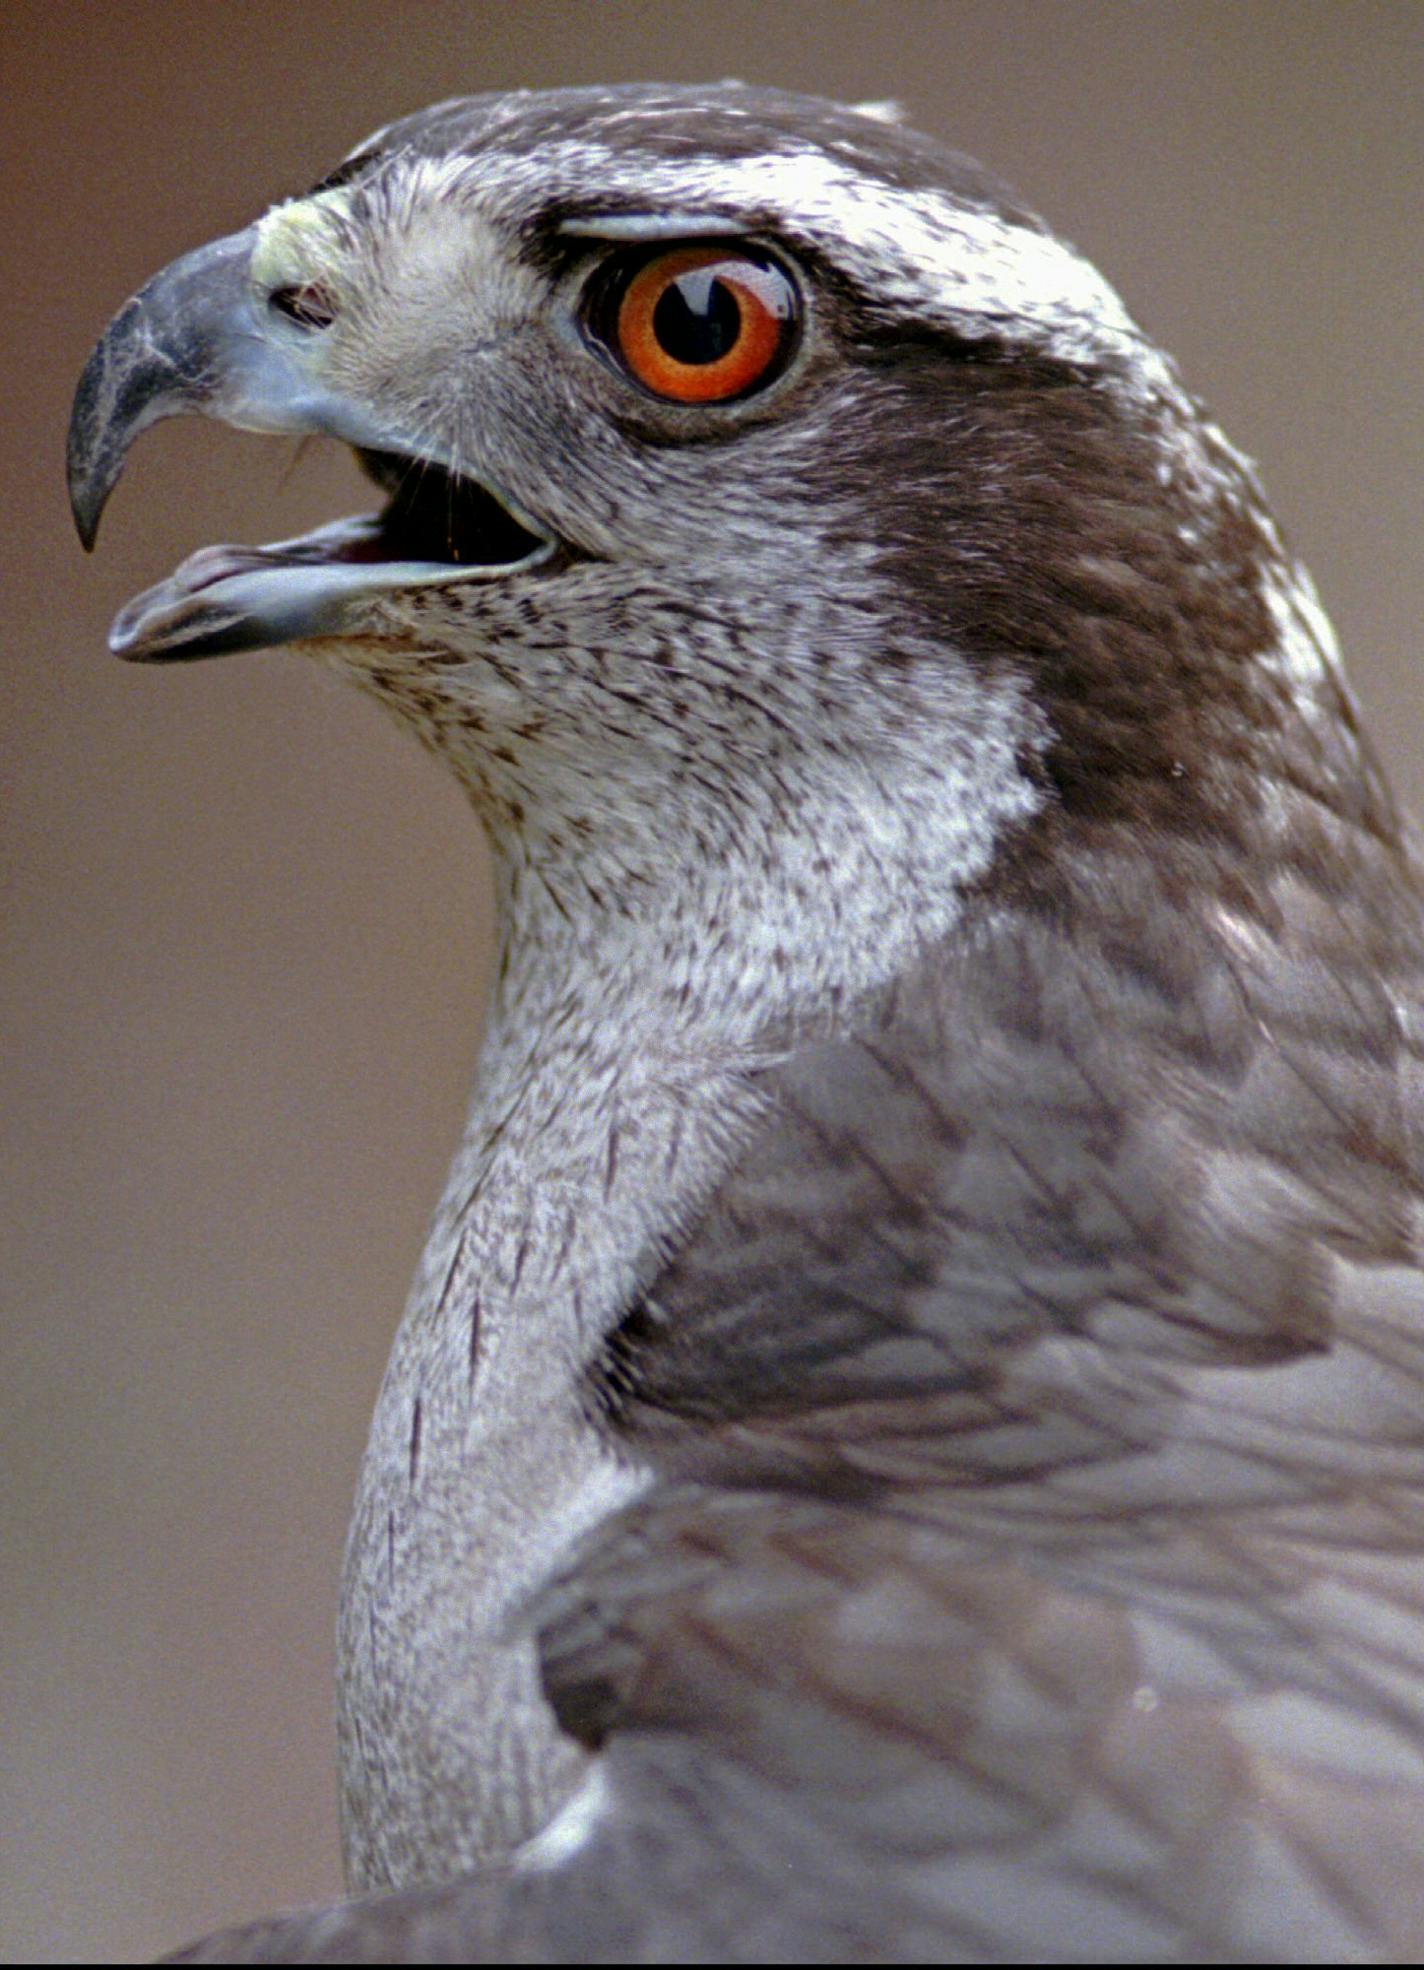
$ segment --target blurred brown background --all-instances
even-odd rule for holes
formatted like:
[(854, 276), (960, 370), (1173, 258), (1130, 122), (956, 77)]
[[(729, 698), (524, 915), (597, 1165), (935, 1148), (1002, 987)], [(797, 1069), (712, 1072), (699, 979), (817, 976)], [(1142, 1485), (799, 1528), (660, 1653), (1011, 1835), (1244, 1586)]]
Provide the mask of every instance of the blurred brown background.
[(370, 502), (344, 457), (171, 422), (141, 443), (89, 564), (70, 535), (60, 482), (67, 398), (93, 336), (156, 266), (304, 186), (377, 123), (442, 96), (490, 87), (731, 74), (849, 98), (899, 96), (917, 120), (991, 163), (1099, 261), (1262, 467), (1288, 531), (1313, 565), (1383, 747), (1411, 803), (1424, 807), (1419, 670), (1424, 612), (1421, 262), (1424, 258), (1424, 9), (1416, 4), (1072, 4), (1067, 0), (854, 5), (314, 4), (0, 7), (4, 95), (4, 499), (5, 1171), (0, 1469), (0, 1951), (12, 1959), (149, 1954), (214, 1924), (337, 1892), (330, 1633), (344, 1522), (370, 1403), (473, 1071), (485, 905), (476, 829), (432, 765), (370, 709), (284, 654), (161, 670), (120, 666), (102, 640), (114, 607), (204, 541), (273, 538)]

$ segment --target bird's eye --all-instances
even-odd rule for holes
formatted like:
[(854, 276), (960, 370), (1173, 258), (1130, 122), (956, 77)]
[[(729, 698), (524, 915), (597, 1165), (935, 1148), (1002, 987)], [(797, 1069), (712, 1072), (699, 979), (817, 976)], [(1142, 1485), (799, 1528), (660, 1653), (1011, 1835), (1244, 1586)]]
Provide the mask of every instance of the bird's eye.
[(631, 258), (620, 256), (598, 284), (590, 322), (594, 332), (633, 378), (656, 397), (683, 404), (722, 403), (751, 394), (779, 375), (792, 349), (799, 313), (799, 298), (788, 274), (770, 256), (744, 247), (702, 243)]

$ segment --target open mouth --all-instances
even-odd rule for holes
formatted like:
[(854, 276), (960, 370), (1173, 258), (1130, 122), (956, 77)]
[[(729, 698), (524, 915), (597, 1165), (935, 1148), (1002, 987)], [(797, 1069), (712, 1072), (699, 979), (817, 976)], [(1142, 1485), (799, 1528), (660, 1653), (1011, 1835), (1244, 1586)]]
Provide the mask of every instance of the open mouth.
[(382, 592), (493, 578), (542, 563), (556, 546), (486, 484), (433, 463), (396, 452), (356, 448), (361, 468), (389, 498), (379, 513), (341, 519), (294, 539), (261, 546), (215, 546), (198, 550), (165, 580), (129, 601), (114, 620), (109, 639), (113, 652), (134, 661), (176, 661), (260, 648), (306, 638), (354, 633), (353, 604)]
[(367, 558), (465, 568), (514, 566), (529, 559), (545, 542), (521, 523), (506, 504), (479, 482), (432, 463), (419, 462), (393, 452), (358, 450), (357, 457), (368, 476), (389, 496), (389, 503), (377, 518), (378, 535)]

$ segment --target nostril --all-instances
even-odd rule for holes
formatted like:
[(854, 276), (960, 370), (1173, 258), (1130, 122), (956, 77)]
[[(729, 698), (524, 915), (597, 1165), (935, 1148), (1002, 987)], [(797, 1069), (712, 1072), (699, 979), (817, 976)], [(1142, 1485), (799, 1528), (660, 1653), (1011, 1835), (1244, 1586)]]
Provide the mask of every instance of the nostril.
[(331, 326), (335, 319), (337, 310), (335, 298), (329, 289), (319, 283), (278, 287), (269, 295), (269, 305), (304, 329), (320, 331)]

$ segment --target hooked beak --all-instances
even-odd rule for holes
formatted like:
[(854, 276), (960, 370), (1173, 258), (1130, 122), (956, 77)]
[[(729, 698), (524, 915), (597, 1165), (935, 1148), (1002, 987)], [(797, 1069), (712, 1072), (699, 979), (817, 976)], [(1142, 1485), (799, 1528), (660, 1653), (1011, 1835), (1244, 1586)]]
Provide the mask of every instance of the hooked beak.
[(259, 547), (206, 547), (120, 610), (109, 639), (115, 653), (142, 661), (188, 659), (359, 629), (364, 601), (385, 591), (499, 576), (540, 563), (554, 551), (554, 542), (500, 493), (374, 419), (361, 405), (320, 381), (319, 335), (280, 315), (250, 277), (255, 228), (186, 254), (155, 277), (115, 317), (88, 360), (76, 393), (68, 439), (69, 490), (76, 526), (85, 548), (92, 549), (102, 514), (135, 437), (162, 418), (193, 412), (255, 432), (329, 434), (354, 446), (368, 475), (391, 497), (381, 513), (339, 520), (300, 538)]

